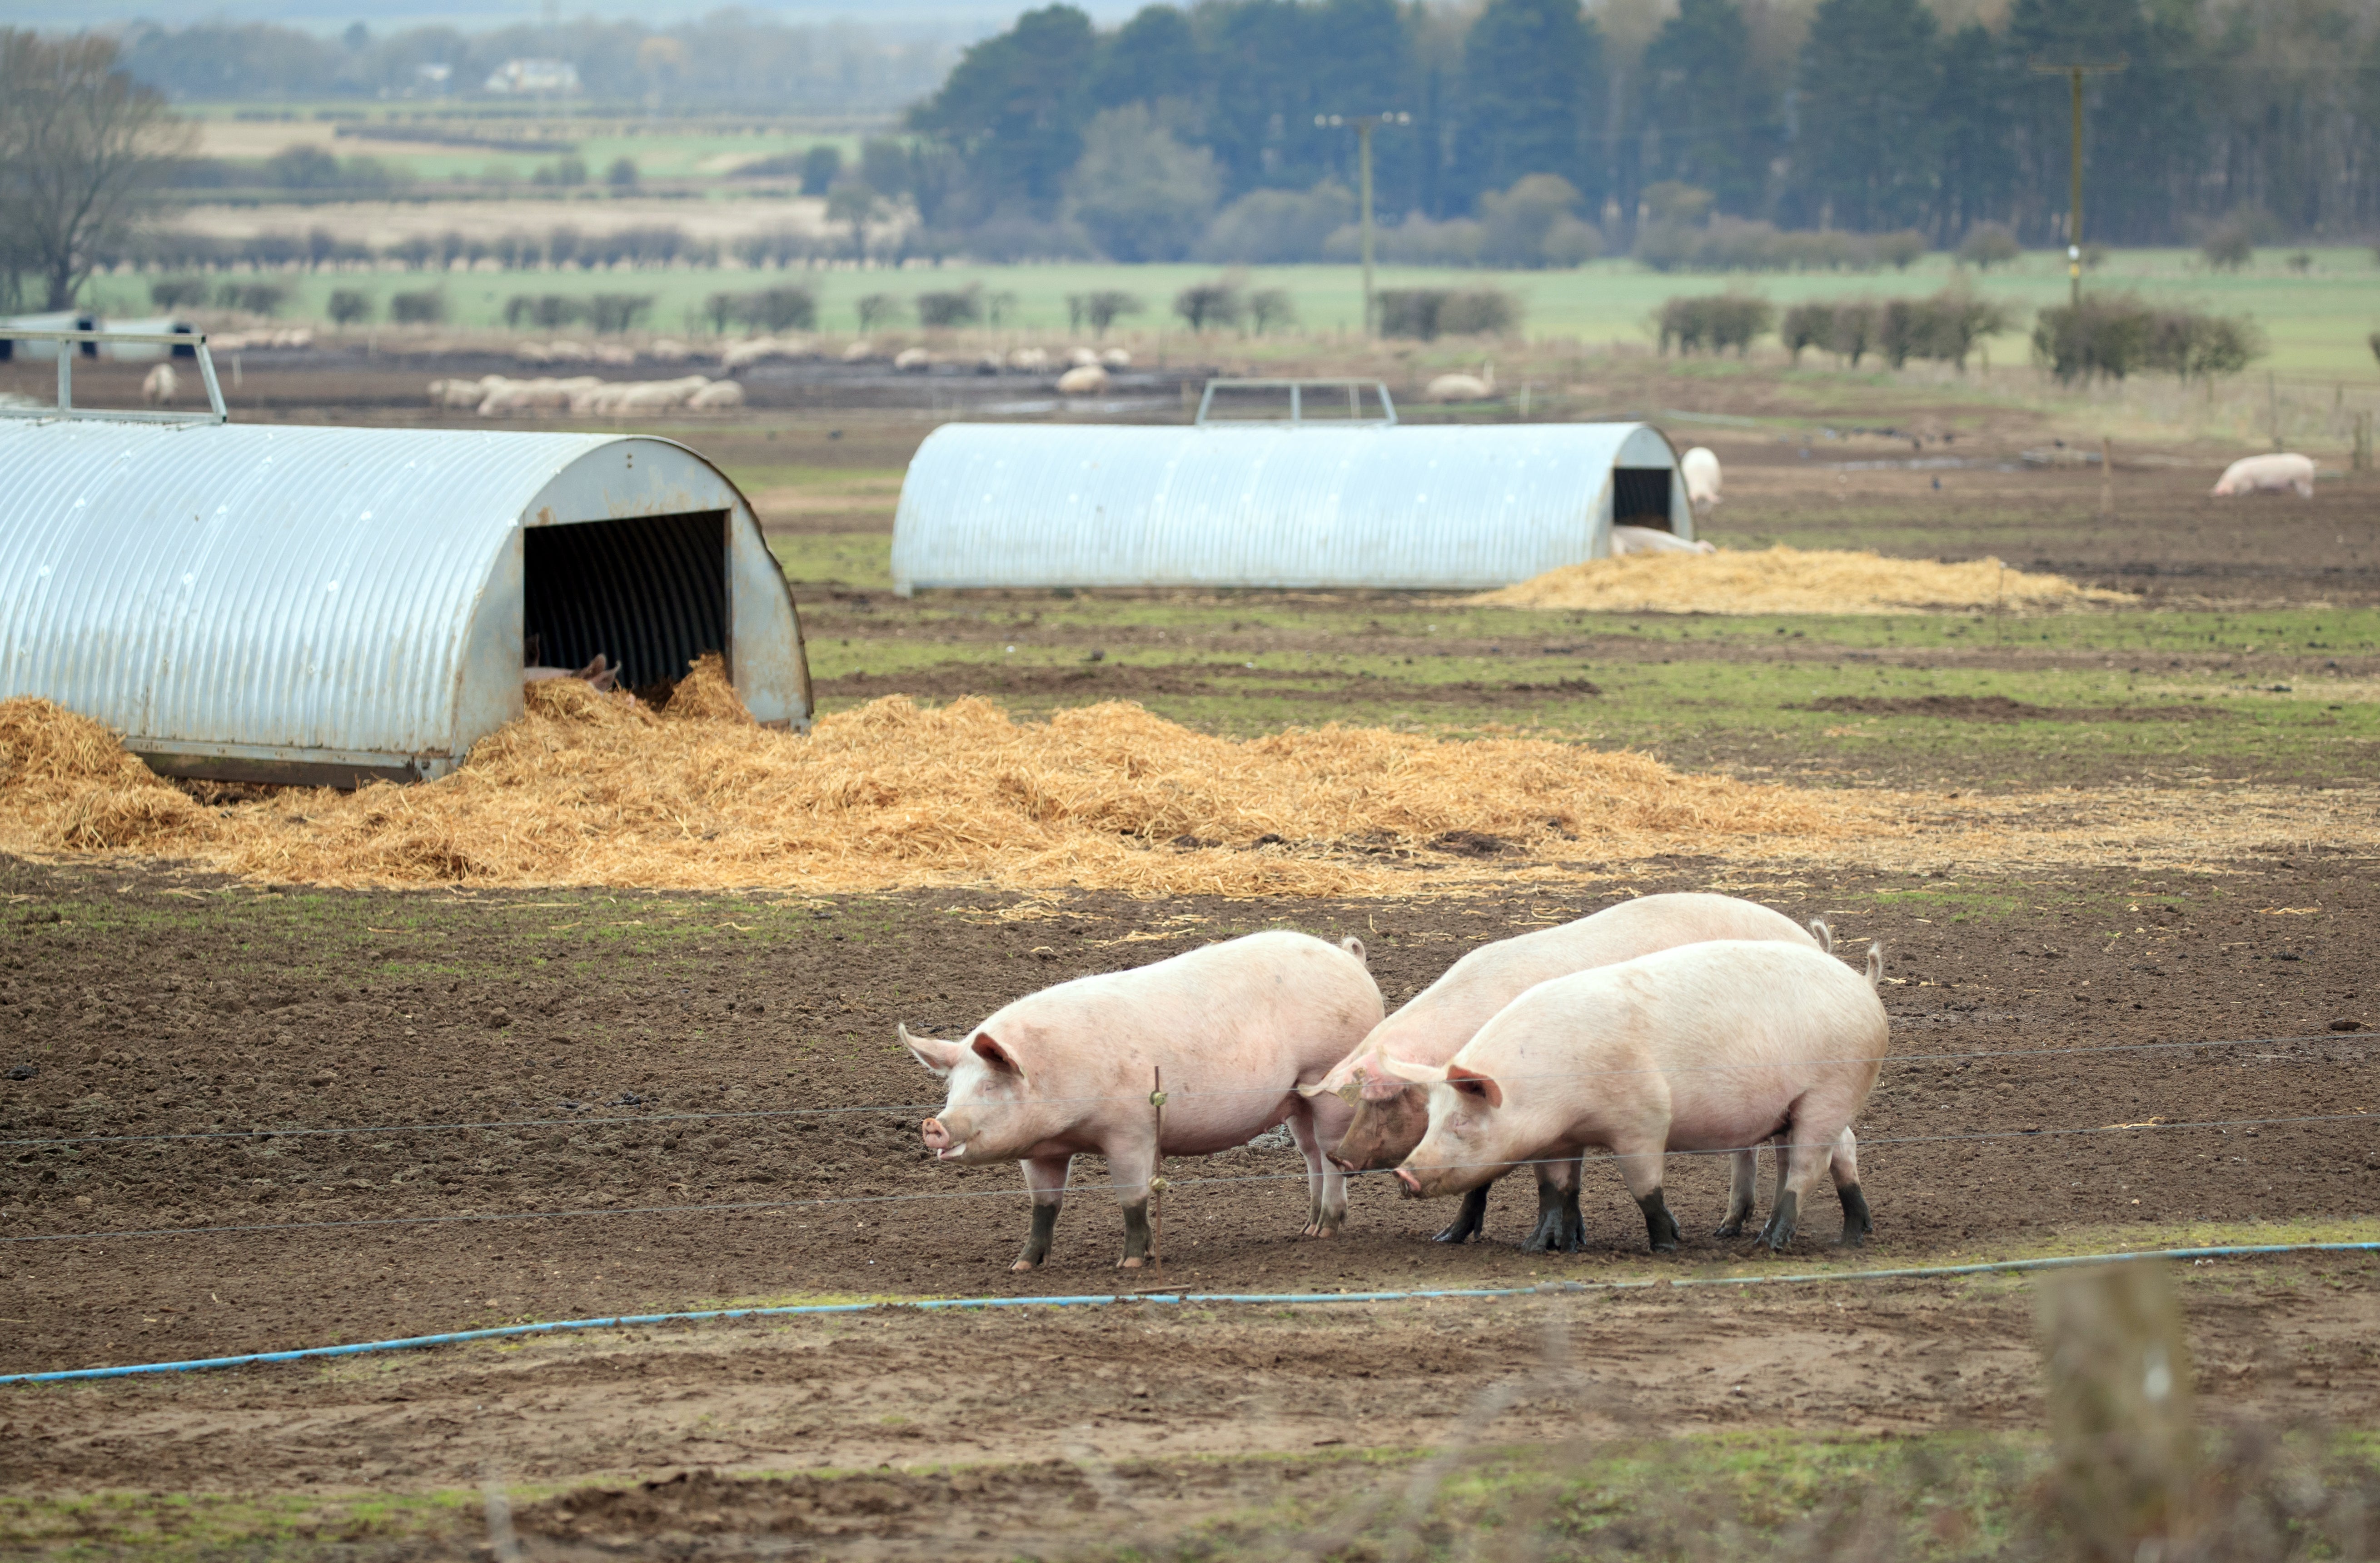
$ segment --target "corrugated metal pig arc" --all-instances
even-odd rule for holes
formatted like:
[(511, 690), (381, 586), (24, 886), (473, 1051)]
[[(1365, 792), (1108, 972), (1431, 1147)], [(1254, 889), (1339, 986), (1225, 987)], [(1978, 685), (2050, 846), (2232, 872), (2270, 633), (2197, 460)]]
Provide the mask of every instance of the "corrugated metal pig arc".
[(40, 694), (126, 733), (132, 748), (187, 774), (336, 781), (358, 773), (436, 774), (521, 707), (524, 533), (550, 523), (595, 523), (593, 532), (669, 517), (702, 543), (606, 540), (618, 568), (597, 624), (653, 679), (676, 677), (691, 655), (733, 642), (732, 678), (760, 720), (806, 722), (807, 679), (793, 603), (745, 500), (717, 470), (685, 448), (650, 438), (504, 432), (124, 424), (95, 421), (0, 421), (0, 696)]
[(1671, 474), (1676, 456), (1660, 431), (1643, 424), (1536, 424), (1450, 427), (946, 425), (923, 442), (902, 488), (892, 560), (896, 592), (924, 587), (1232, 587), (1460, 590), (1495, 587), (1608, 553), (1616, 472), (1642, 471), (1631, 495), (1667, 485), (1670, 530), (1691, 539), (1694, 517)]

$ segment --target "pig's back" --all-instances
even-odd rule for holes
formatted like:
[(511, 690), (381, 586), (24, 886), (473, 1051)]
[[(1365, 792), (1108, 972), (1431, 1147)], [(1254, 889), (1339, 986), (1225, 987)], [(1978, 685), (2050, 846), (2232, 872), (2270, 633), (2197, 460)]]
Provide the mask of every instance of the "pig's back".
[(1458, 1057), (1490, 1073), (1522, 1052), (1542, 1066), (1549, 1049), (1560, 1056), (1560, 1068), (1584, 1079), (1609, 1070), (1654, 1069), (1670, 1078), (1671, 1093), (1681, 1100), (1726, 1085), (1730, 1071), (1786, 1068), (1805, 1075), (1840, 1072), (1872, 1081), (1888, 1043), (1888, 1021), (1880, 999), (1859, 971), (1815, 947), (1771, 940), (1721, 940), (1680, 946), (1541, 983), (1503, 1010)]
[(1817, 949), (1810, 932), (1779, 912), (1741, 898), (1708, 893), (1672, 893), (1630, 899), (1570, 923), (1491, 943), (1463, 956), (1439, 979), (1383, 1022), (1358, 1052), (1385, 1051), (1411, 1063), (1445, 1064), (1507, 1005), (1541, 983), (1688, 945), (1715, 940), (1769, 941)]
[(1377, 986), (1362, 960), (1345, 949), (1304, 934), (1275, 930), (1211, 945), (1138, 968), (1075, 979), (1021, 999), (983, 1024), (995, 1032), (1004, 1018), (1024, 1021), (1041, 1034), (1099, 1039), (1097, 1050), (1107, 1064), (1174, 1061), (1210, 1069), (1286, 1056), (1301, 1077), (1329, 1068), (1378, 1022), (1383, 1006)]

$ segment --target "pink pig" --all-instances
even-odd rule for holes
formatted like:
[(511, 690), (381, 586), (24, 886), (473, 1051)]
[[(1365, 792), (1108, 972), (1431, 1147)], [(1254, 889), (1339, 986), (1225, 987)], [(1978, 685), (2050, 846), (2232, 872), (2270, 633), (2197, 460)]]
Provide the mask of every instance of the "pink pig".
[(1865, 979), (1828, 954), (1779, 942), (1722, 941), (1687, 946), (1539, 984), (1500, 1012), (1444, 1067), (1387, 1061), (1392, 1073), (1430, 1086), (1428, 1132), (1395, 1174), (1410, 1197), (1459, 1193), (1533, 1161), (1573, 1176), (1585, 1151), (1609, 1151), (1644, 1215), (1653, 1250), (1676, 1249), (1680, 1230), (1662, 1196), (1666, 1152), (1739, 1152), (1725, 1235), (1738, 1234), (1754, 1203), (1745, 1152), (1766, 1141), (1779, 1145), (1778, 1186), (1761, 1240), (1776, 1251), (1788, 1245), (1820, 1174), (1831, 1169), (1844, 1210), (1844, 1241), (1854, 1244), (1871, 1228), (1849, 1125), (1871, 1092), (1888, 1046), (1888, 1020), (1876, 990), (1882, 978), (1881, 945), (1871, 945)]
[[(921, 1124), (924, 1142), (941, 1162), (1020, 1161), (1033, 1203), (1031, 1233), (1013, 1269), (1031, 1270), (1047, 1257), (1074, 1155), (1097, 1152), (1106, 1158), (1126, 1217), (1123, 1268), (1140, 1268), (1148, 1249), (1148, 1191), (1160, 1154), (1203, 1155), (1232, 1148), (1286, 1120), (1308, 1165), (1310, 1235), (1338, 1226), (1345, 1205), (1344, 1177), (1321, 1155), (1322, 1136), (1337, 1137), (1351, 1110), (1336, 1097), (1302, 1095), (1378, 1022), (1383, 1005), (1354, 938), (1335, 946), (1302, 934), (1272, 930), (1201, 948), (1135, 970), (1075, 979), (1013, 1002), (978, 1025), (964, 1042), (914, 1037), (902, 1026), (899, 1038), (928, 1069), (950, 1082), (945, 1108)], [(1161, 1067), (1166, 1095), (1163, 1144), (1157, 1142), (1151, 1075)]]
[[(1383, 1021), (1324, 1079), (1319, 1089), (1339, 1094), (1354, 1110), (1348, 1130), (1330, 1151), (1333, 1163), (1349, 1171), (1392, 1168), (1420, 1143), (1427, 1125), (1427, 1092), (1395, 1077), (1382, 1066), (1388, 1056), (1424, 1066), (1448, 1063), (1499, 1011), (1539, 983), (1676, 946), (1716, 939), (1758, 939), (1830, 950), (1833, 937), (1822, 921), (1805, 929), (1782, 914), (1742, 898), (1706, 893), (1670, 893), (1629, 899), (1570, 923), (1481, 946), (1463, 957), (1443, 976)], [(1584, 1242), (1576, 1177), (1560, 1179), (1540, 1166), (1538, 1225), (1523, 1247), (1530, 1251), (1575, 1252)], [(1456, 1218), (1436, 1236), (1440, 1242), (1463, 1243), (1482, 1230), (1489, 1189), (1483, 1183), (1470, 1190)]]

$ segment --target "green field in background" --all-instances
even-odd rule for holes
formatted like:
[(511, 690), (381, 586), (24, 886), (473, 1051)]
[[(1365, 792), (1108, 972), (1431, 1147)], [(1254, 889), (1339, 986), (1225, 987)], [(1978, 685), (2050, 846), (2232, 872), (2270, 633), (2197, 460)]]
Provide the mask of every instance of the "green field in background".
[[(856, 161), (863, 136), (847, 116), (814, 127), (801, 120), (753, 116), (734, 124), (688, 126), (672, 117), (638, 126), (627, 112), (540, 115), (526, 105), (516, 112), (405, 107), (368, 111), (358, 120), (354, 105), (297, 104), (284, 110), (291, 118), (246, 121), (243, 128), (259, 136), (284, 129), (291, 141), (315, 142), (340, 156), (369, 155), (390, 168), (426, 181), (495, 178), (524, 182), (553, 154), (371, 140), (358, 133), (380, 126), (572, 142), (597, 189), (614, 158), (630, 157), (647, 180), (722, 179), (735, 165), (823, 144), (835, 145), (848, 163)], [(176, 104), (176, 111), (196, 121), (223, 123), (254, 112), (254, 104)], [(332, 124), (346, 126), (350, 134), (321, 140)]]
[[(1353, 336), (1360, 322), (1360, 270), (1349, 265), (1239, 268), (1193, 264), (1059, 263), (753, 272), (740, 269), (417, 274), (395, 271), (278, 275), (294, 288), (285, 317), (321, 320), (333, 287), (357, 287), (373, 295), (384, 315), (387, 297), (399, 290), (443, 287), (454, 324), (482, 327), (501, 324), (504, 301), (515, 294), (625, 292), (655, 296), (648, 329), (676, 333), (695, 329), (706, 296), (800, 282), (818, 292), (824, 332), (856, 333), (857, 300), (879, 292), (907, 300), (923, 291), (969, 287), (1014, 296), (1007, 324), (1040, 336), (1067, 331), (1066, 296), (1113, 287), (1139, 296), (1148, 308), (1123, 324), (1135, 338), (1183, 333), (1169, 306), (1180, 288), (1232, 271), (1250, 287), (1285, 288), (1305, 336)], [(2210, 273), (2193, 250), (2117, 250), (2090, 278), (2094, 289), (2135, 289), (2150, 299), (2252, 315), (2268, 334), (2272, 351), (2256, 367), (2282, 372), (2355, 381), (2380, 379), (2367, 336), (2380, 326), (2380, 265), (2365, 248), (2321, 247), (2304, 275), (2287, 269), (2285, 250), (2265, 250), (2240, 273)], [(1523, 299), (1528, 337), (1647, 344), (1651, 315), (1670, 296), (1742, 289), (1785, 305), (1812, 299), (1930, 293), (1958, 271), (1948, 256), (1932, 255), (1903, 272), (1736, 275), (1657, 274), (1626, 260), (1604, 260), (1572, 272), (1500, 272), (1383, 267), (1379, 287), (1504, 287)], [(2033, 311), (2067, 297), (2062, 260), (2036, 252), (2011, 265), (1969, 275), (1978, 292), (2010, 304), (2022, 324), (1991, 346), (2003, 364), (2022, 358)], [(92, 285), (99, 307), (125, 313), (146, 305), (147, 278), (117, 275)], [(590, 228), (601, 207), (557, 205), (552, 220)], [(915, 332), (913, 318), (879, 331)]]

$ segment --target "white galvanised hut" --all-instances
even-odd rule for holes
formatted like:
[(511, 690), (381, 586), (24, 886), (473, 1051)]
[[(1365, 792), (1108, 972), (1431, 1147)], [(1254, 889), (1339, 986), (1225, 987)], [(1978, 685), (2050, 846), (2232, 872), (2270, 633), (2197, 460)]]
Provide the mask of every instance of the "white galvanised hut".
[[(1400, 426), (1379, 388), (1379, 418), (1199, 421), (1196, 425), (945, 424), (924, 442), (907, 470), (896, 517), (892, 568), (896, 593), (933, 588), (1222, 588), (1477, 590), (1507, 585), (1560, 567), (1609, 556), (1614, 523), (1656, 527), (1692, 540), (1694, 520), (1672, 446), (1658, 429), (1641, 423)], [(1343, 383), (1299, 382), (1303, 402), (1342, 406)]]
[(0, 698), (36, 694), (112, 727), (156, 770), (223, 779), (341, 785), (439, 776), (460, 763), (473, 742), (523, 713), (524, 657), (576, 667), (602, 653), (635, 688), (673, 683), (699, 654), (720, 652), (743, 702), (764, 723), (806, 726), (812, 709), (808, 667), (792, 594), (742, 494), (708, 460), (668, 440), (593, 434), (238, 425), (222, 421), (214, 415), (100, 414), (0, 417)]

